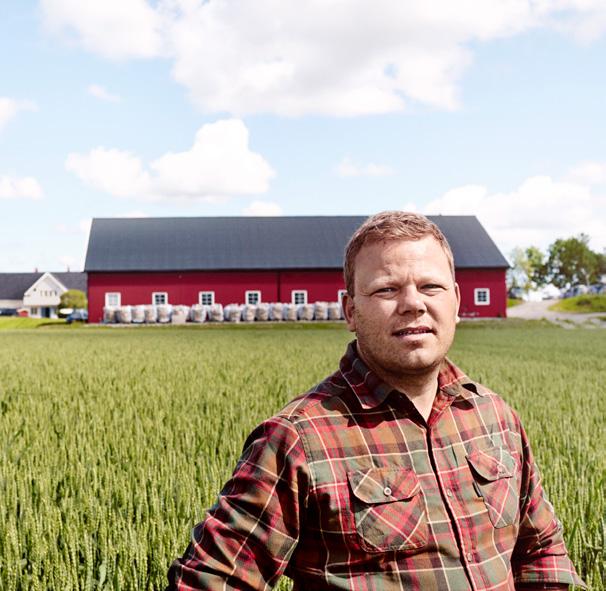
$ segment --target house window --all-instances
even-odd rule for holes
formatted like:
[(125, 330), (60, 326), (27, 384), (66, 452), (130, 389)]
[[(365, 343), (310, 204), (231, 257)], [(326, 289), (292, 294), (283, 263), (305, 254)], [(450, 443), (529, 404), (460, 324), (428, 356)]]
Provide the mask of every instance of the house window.
[(38, 314), (38, 308), (36, 307), (32, 307), (30, 310), (30, 314), (33, 316), (37, 316)]
[(490, 288), (475, 288), (474, 291), (474, 303), (479, 306), (484, 305), (490, 305)]
[(161, 305), (168, 304), (168, 296), (167, 292), (153, 292), (152, 297), (152, 304), (155, 305)]
[(199, 292), (199, 304), (202, 305), (214, 305), (215, 301), (215, 292), (213, 291), (203, 291)]
[(121, 305), (121, 293), (117, 292), (106, 292), (105, 295), (105, 307), (117, 307)]
[(261, 303), (261, 291), (253, 290), (255, 291), (246, 291), (245, 294), (245, 304), (256, 305), (260, 303)]
[(292, 290), (291, 295), (292, 299), (292, 303), (296, 305), (303, 304), (307, 304), (307, 290)]

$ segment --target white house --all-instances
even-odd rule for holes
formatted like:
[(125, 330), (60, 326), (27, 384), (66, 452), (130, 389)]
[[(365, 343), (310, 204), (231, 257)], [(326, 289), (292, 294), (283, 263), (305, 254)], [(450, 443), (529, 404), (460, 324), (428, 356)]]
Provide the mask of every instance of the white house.
[(43, 318), (56, 318), (61, 295), (69, 289), (77, 289), (86, 293), (86, 274), (73, 272), (55, 273), (46, 272), (42, 273), (0, 273), (0, 314), (13, 314), (20, 310), (32, 317)]

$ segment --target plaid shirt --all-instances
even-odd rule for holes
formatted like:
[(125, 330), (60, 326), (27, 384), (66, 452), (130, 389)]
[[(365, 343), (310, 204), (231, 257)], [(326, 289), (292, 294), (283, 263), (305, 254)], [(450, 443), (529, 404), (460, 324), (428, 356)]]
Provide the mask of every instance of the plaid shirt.
[(284, 573), (295, 581), (295, 590), (323, 590), (388, 591), (566, 589), (568, 584), (583, 585), (566, 553), (561, 526), (543, 492), (526, 435), (516, 414), (497, 395), (470, 379), (445, 359), (438, 378), (439, 388), (427, 423), (407, 397), (379, 380), (358, 357), (354, 341), (341, 361), (340, 370), (260, 425), (247, 439), (242, 457), (205, 520), (193, 529), (193, 539), (183, 558), (175, 561), (169, 571), (170, 589), (241, 590), (270, 589)]

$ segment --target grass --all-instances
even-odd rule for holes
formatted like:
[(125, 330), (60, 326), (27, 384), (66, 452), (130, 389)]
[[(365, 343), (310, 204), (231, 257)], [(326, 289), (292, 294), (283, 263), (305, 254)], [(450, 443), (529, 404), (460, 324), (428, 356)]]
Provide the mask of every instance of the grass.
[(523, 301), (525, 300), (514, 298), (508, 298), (507, 301), (507, 308), (509, 308), (517, 306), (525, 302)]
[(578, 313), (597, 313), (606, 312), (606, 295), (582, 295), (564, 299), (558, 301), (548, 308), (551, 310), (563, 312)]
[[(35, 589), (98, 590), (162, 589), (170, 562), (184, 551), (192, 525), (201, 519), (232, 470), (246, 436), (257, 423), (334, 370), (351, 336), (342, 325), (309, 324), (276, 325), (273, 331), (261, 325), (125, 330), (89, 327), (84, 330), (5, 330), (0, 344), (0, 589), (10, 591)], [(451, 357), (474, 378), (501, 393), (522, 417), (543, 474), (545, 486), (564, 526), (568, 545), (577, 568), (594, 591), (606, 591), (605, 454), (603, 376), (606, 371), (606, 331), (564, 330), (546, 323), (500, 322), (461, 323)]]
[(7, 316), (9, 317), (0, 317), (0, 330), (17, 329), (37, 328), (45, 326), (60, 325), (66, 326), (65, 320), (55, 319), (43, 319), (23, 317)]

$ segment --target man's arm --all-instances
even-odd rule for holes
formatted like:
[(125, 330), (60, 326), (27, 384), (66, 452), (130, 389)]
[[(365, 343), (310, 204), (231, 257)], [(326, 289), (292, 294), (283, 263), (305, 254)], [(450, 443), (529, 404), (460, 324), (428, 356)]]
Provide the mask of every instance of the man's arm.
[(516, 415), (521, 435), (523, 448), (522, 459), (522, 474), (520, 508), (520, 527), (517, 540), (511, 560), (517, 590), (535, 589), (534, 585), (541, 584), (545, 585), (544, 589), (566, 589), (570, 584), (586, 588), (585, 584), (578, 576), (568, 556), (563, 537), (562, 525), (556, 517), (553, 507), (546, 497), (542, 487), (540, 475), (534, 460), (527, 436)]
[(169, 590), (180, 591), (205, 590), (256, 590), (272, 588), (284, 571), (297, 544), (301, 523), (301, 515), (306, 503), (309, 481), (303, 447), (295, 427), (289, 420), (278, 417), (267, 420), (251, 433), (245, 444), (243, 453), (230, 480), (226, 483), (215, 504), (208, 512), (205, 520), (194, 527), (191, 542), (183, 557), (173, 563), (168, 571)]

